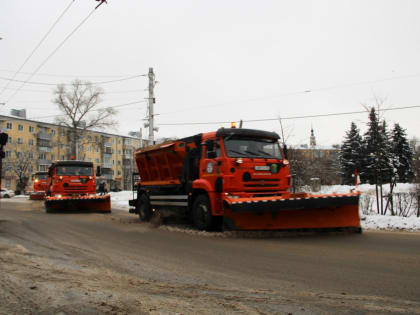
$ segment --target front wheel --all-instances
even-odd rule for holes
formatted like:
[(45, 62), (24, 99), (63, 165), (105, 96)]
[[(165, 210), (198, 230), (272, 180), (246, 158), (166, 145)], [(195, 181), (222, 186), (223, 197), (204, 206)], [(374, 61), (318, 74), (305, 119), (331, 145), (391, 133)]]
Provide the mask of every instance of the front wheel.
[(144, 193), (143, 195), (141, 195), (137, 202), (137, 208), (139, 216), (141, 220), (146, 222), (150, 220), (152, 216), (152, 211), (149, 199)]
[(194, 202), (193, 207), (193, 221), (195, 226), (200, 230), (211, 230), (215, 228), (216, 218), (212, 216), (210, 201), (207, 195), (202, 194), (198, 196)]

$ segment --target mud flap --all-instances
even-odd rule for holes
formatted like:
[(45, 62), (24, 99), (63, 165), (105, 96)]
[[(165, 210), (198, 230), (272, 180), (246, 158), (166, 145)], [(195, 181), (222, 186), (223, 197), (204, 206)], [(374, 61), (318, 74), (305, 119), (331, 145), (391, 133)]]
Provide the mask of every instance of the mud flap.
[(59, 198), (55, 197), (46, 197), (45, 202), (45, 208), (47, 212), (56, 211), (78, 211), (107, 212), (111, 212), (111, 204), (110, 195), (106, 195), (102, 196), (96, 196), (92, 197), (90, 196), (68, 197), (63, 197)]
[(226, 228), (240, 230), (278, 230), (301, 229), (354, 228), (360, 229), (360, 220), (358, 206), (360, 193), (349, 193), (351, 194), (309, 195), (303, 197), (291, 198), (270, 197), (264, 198), (240, 198), (236, 199), (225, 197), (224, 224)]

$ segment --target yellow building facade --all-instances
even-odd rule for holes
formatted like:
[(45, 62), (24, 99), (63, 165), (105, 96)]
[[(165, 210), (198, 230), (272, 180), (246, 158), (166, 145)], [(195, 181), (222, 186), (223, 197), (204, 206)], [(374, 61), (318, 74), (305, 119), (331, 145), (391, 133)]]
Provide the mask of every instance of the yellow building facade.
[[(16, 191), (19, 178), (23, 167), (27, 183), (25, 190), (30, 190), (32, 186), (31, 175), (38, 171), (47, 171), (52, 162), (58, 160), (66, 160), (74, 158), (70, 155), (69, 129), (59, 125), (30, 120), (17, 117), (0, 115), (0, 127), (2, 132), (6, 132), (10, 137), (4, 149), (6, 155), (3, 161), (2, 186)], [(127, 190), (131, 189), (132, 174), (136, 169), (133, 157), (134, 150), (140, 146), (139, 138), (89, 130), (87, 130), (77, 146), (77, 159), (93, 162), (95, 166), (101, 166), (102, 176), (97, 180), (107, 182), (109, 190)]]

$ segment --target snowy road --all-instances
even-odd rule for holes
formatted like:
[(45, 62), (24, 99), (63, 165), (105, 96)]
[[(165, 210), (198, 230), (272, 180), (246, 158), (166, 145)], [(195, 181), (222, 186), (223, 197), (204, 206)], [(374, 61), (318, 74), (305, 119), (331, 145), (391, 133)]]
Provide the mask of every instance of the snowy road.
[(359, 235), (321, 235), (291, 236), (274, 238), (237, 236), (227, 237), (209, 233), (202, 234), (180, 229), (154, 228), (148, 224), (138, 222), (137, 217), (124, 211), (114, 211), (110, 215), (86, 213), (63, 214), (45, 214), (41, 203), (22, 200), (2, 200), (0, 206), (0, 314), (37, 312), (74, 314), (101, 313), (201, 314), (230, 313), (264, 314), (281, 313), (305, 314), (346, 313), (420, 313), (420, 233), (370, 232)]

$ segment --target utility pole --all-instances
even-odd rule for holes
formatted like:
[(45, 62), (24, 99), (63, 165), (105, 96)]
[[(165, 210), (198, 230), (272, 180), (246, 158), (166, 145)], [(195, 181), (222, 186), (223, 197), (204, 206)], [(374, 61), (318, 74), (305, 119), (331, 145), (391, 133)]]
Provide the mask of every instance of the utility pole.
[(153, 68), (149, 68), (148, 79), (149, 77), (149, 86), (148, 90), (149, 94), (148, 102), (149, 108), (149, 145), (153, 145), (154, 143), (154, 107), (155, 99), (154, 95), (155, 77), (153, 70)]

